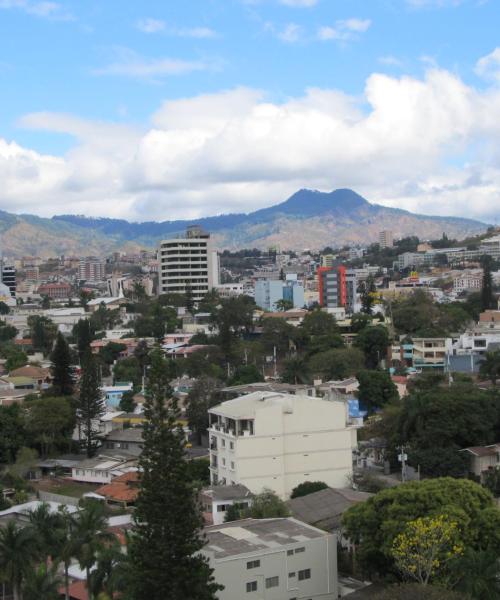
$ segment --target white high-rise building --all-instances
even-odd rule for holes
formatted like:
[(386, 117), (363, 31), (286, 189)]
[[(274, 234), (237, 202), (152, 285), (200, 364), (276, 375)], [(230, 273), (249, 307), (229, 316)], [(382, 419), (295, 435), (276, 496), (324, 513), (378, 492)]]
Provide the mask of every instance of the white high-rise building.
[(260, 493), (267, 487), (283, 498), (289, 498), (292, 491), (297, 485), (305, 481), (322, 481), (331, 487), (347, 487), (352, 473), (352, 451), (357, 445), (356, 430), (348, 424), (348, 413), (347, 404), (341, 401), (298, 395), (270, 392), (254, 392), (217, 405), (209, 410), (210, 461), (211, 481), (213, 485), (243, 484), (253, 493)]
[(379, 244), (381, 248), (392, 248), (394, 244), (394, 239), (393, 232), (390, 230), (384, 230), (379, 233)]
[(209, 234), (196, 225), (187, 228), (186, 236), (165, 240), (161, 242), (158, 254), (159, 266), (159, 282), (158, 291), (159, 295), (173, 293), (184, 294), (190, 290), (194, 301), (200, 301), (207, 293), (219, 284), (219, 258)]

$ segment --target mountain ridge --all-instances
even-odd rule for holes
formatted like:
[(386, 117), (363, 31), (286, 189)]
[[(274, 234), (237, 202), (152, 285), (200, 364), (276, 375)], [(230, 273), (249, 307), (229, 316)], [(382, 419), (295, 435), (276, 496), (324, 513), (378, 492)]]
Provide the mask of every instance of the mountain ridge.
[(263, 248), (274, 244), (288, 249), (319, 248), (330, 245), (376, 242), (379, 230), (392, 229), (396, 236), (415, 235), (428, 239), (441, 236), (444, 231), (449, 237), (458, 238), (484, 231), (488, 225), (470, 218), (421, 215), (397, 208), (390, 208), (371, 203), (354, 191), (346, 188), (325, 192), (303, 188), (297, 191), (283, 202), (247, 213), (230, 213), (193, 219), (133, 222), (105, 217), (86, 217), (79, 215), (57, 215), (47, 218), (30, 215), (16, 215), (0, 210), (0, 229), (6, 254), (37, 254), (47, 255), (75, 253), (108, 253), (114, 250), (154, 247), (161, 239), (183, 233), (188, 225), (198, 224), (213, 234), (219, 248), (233, 249), (250, 245)]

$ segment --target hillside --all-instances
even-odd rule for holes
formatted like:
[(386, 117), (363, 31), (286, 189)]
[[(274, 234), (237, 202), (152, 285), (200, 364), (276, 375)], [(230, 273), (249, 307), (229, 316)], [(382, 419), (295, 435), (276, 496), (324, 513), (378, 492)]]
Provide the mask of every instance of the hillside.
[(276, 245), (284, 249), (322, 248), (327, 245), (362, 244), (376, 241), (380, 230), (391, 229), (395, 236), (417, 235), (423, 239), (439, 238), (444, 231), (450, 238), (462, 238), (484, 231), (486, 224), (468, 219), (419, 215), (370, 203), (352, 190), (340, 189), (327, 193), (302, 189), (282, 203), (246, 214), (231, 214), (202, 218), (197, 220), (132, 223), (124, 220), (66, 215), (61, 215), (46, 219), (29, 215), (15, 215), (0, 211), (0, 227), (5, 255), (13, 256), (36, 254), (46, 256), (65, 254), (101, 254), (120, 249), (133, 250), (140, 247), (151, 248), (160, 240), (183, 232), (189, 224), (198, 224), (213, 233), (219, 248), (266, 247)]

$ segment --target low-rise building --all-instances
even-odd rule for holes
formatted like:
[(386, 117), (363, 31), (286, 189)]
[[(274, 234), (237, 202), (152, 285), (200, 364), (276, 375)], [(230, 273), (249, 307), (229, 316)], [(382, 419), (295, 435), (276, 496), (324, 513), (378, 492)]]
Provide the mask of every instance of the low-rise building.
[(244, 485), (233, 485), (231, 486), (213, 486), (203, 489), (200, 493), (200, 501), (202, 508), (204, 521), (208, 525), (219, 525), (223, 523), (229, 507), (234, 505), (243, 510), (252, 505), (253, 495)]
[(88, 483), (105, 484), (109, 483), (116, 477), (131, 470), (135, 470), (136, 466), (136, 460), (128, 456), (99, 455), (99, 456), (82, 461), (77, 465), (72, 468), (72, 479), (76, 481)]
[(222, 403), (209, 410), (210, 424), (210, 435), (211, 483), (215, 485), (243, 484), (254, 493), (260, 493), (267, 487), (283, 498), (288, 498), (294, 487), (307, 480), (320, 480), (332, 487), (344, 487), (352, 473), (352, 452), (356, 445), (356, 429), (348, 425), (348, 403), (334, 400), (272, 392), (255, 392)]
[(248, 519), (205, 528), (207, 543), (202, 552), (208, 557), (216, 581), (225, 587), (218, 594), (219, 600), (253, 599), (286, 600), (300, 599), (334, 600), (338, 598), (337, 549), (336, 536), (291, 518), (276, 519)]
[(143, 427), (130, 427), (125, 429), (115, 429), (108, 433), (103, 444), (106, 450), (124, 451), (133, 456), (141, 456), (143, 445)]
[(482, 482), (487, 472), (491, 470), (500, 468), (500, 443), (492, 444), (493, 445), (468, 447), (460, 451), (468, 456), (469, 460), (468, 472), (472, 474)]

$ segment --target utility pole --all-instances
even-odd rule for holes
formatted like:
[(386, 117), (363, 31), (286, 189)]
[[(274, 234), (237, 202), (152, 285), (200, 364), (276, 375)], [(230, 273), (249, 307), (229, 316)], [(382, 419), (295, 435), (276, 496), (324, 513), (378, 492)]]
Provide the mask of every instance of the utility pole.
[(403, 483), (406, 482), (407, 478), (406, 465), (407, 456), (405, 453), (405, 447), (402, 443), (402, 445), (397, 447), (397, 449), (399, 452), (398, 457), (398, 461), (401, 462), (401, 479)]
[(273, 352), (274, 370), (274, 378), (277, 378), (277, 359), (276, 346), (274, 346), (273, 348)]

